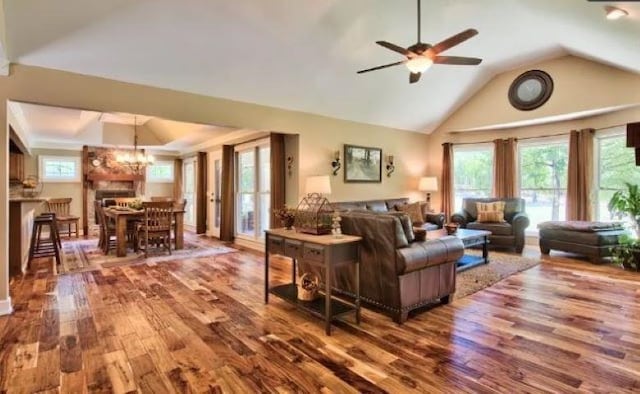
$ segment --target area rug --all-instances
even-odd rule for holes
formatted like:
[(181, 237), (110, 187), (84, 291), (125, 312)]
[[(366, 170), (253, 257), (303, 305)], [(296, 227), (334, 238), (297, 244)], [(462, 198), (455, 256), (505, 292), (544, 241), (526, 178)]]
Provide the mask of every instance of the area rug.
[(185, 235), (184, 248), (179, 250), (173, 250), (171, 255), (161, 249), (150, 249), (148, 258), (145, 257), (143, 252), (136, 253), (129, 248), (125, 257), (117, 257), (113, 248), (109, 255), (104, 255), (102, 251), (97, 245), (97, 238), (63, 242), (63, 255), (60, 273), (71, 273), (75, 272), (97, 270), (101, 268), (106, 268), (139, 263), (159, 263), (178, 260), (210, 257), (238, 251), (219, 242), (208, 239), (203, 239), (197, 235)]
[[(536, 266), (540, 264), (540, 260), (521, 256), (522, 255), (493, 251), (489, 251), (489, 264), (478, 266), (462, 272), (457, 275), (457, 279), (456, 291), (454, 299), (458, 299), (466, 297), (474, 293), (490, 286), (512, 275)], [(478, 255), (482, 252), (475, 250), (465, 250), (465, 253)]]

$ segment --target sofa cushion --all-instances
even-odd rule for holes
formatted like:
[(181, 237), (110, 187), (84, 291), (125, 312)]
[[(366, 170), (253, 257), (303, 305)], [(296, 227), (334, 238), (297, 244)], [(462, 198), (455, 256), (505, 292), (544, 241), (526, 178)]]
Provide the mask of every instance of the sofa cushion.
[(468, 221), (475, 221), (477, 218), (476, 202), (488, 202), (503, 201), (505, 202), (504, 215), (507, 222), (511, 222), (516, 213), (525, 212), (525, 203), (524, 199), (520, 198), (465, 198), (463, 201), (463, 209), (467, 216)]
[(369, 210), (376, 212), (385, 212), (389, 211), (385, 202), (386, 201), (380, 200), (376, 200), (372, 201), (366, 201), (366, 208)]
[(333, 209), (339, 211), (357, 211), (366, 210), (367, 206), (365, 202), (336, 202), (331, 204)]
[(389, 199), (385, 200), (385, 204), (386, 204), (388, 210), (390, 211), (394, 210), (396, 205), (401, 205), (406, 204), (409, 202), (409, 198), (395, 198), (393, 199)]
[(626, 230), (622, 229), (606, 230), (595, 232), (578, 231), (557, 229), (540, 229), (539, 236), (541, 240), (551, 240), (560, 241), (593, 246), (599, 246), (618, 245), (620, 236), (628, 234)]
[(487, 203), (479, 202), (476, 203), (477, 217), (477, 221), (481, 223), (501, 223), (505, 222), (504, 217), (505, 201), (496, 201)]
[(426, 231), (432, 231), (440, 229), (440, 227), (436, 224), (428, 222), (426, 222), (421, 225), (418, 226), (414, 225), (414, 229), (417, 228), (419, 228)]
[(606, 222), (584, 221), (549, 221), (538, 224), (538, 229), (551, 229), (575, 231), (586, 232), (594, 232), (612, 230), (619, 230), (624, 229), (624, 224), (621, 222)]
[(424, 218), (421, 207), (419, 202), (409, 204), (397, 205), (394, 207), (399, 211), (403, 212), (409, 215), (413, 223), (418, 226), (424, 223)]
[(513, 229), (511, 224), (507, 223), (488, 223), (476, 222), (472, 222), (467, 224), (467, 229), (479, 230), (483, 230), (490, 231), (494, 235), (513, 235)]

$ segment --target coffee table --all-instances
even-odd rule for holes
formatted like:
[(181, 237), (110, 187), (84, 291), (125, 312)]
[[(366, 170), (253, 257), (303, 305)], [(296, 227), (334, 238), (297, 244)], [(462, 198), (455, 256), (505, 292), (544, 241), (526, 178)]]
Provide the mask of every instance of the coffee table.
[[(488, 248), (490, 232), (491, 231), (466, 229), (458, 229), (455, 234), (451, 235), (460, 239), (463, 243), (465, 249), (481, 246), (482, 248), (482, 254), (481, 256), (465, 254), (457, 261), (457, 272), (461, 272), (479, 265), (489, 263)], [(439, 230), (427, 232), (427, 239), (435, 239), (447, 236), (446, 230)]]

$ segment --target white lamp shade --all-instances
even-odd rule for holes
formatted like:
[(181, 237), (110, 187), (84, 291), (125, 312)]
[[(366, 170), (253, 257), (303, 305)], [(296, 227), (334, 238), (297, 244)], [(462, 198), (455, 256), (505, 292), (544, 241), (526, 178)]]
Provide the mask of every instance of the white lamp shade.
[(306, 178), (305, 192), (308, 194), (312, 193), (316, 193), (324, 195), (332, 194), (331, 193), (330, 177), (327, 175), (320, 176), (311, 176)]
[(438, 190), (437, 179), (436, 177), (421, 177), (419, 181), (418, 190), (420, 191), (431, 192), (436, 191)]

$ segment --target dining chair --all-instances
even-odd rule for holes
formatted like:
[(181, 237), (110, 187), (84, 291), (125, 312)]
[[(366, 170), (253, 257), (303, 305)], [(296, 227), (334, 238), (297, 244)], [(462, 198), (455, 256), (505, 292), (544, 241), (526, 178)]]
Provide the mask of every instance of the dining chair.
[(58, 226), (63, 228), (66, 224), (67, 236), (71, 238), (72, 228), (72, 224), (73, 226), (76, 239), (79, 237), (79, 217), (70, 214), (70, 209), (72, 198), (52, 198), (47, 201), (47, 212), (56, 214), (56, 221)]
[[(157, 202), (143, 202), (144, 215), (142, 221), (137, 227), (137, 240), (135, 244), (136, 250), (143, 250), (146, 259), (150, 245), (162, 246), (171, 254), (171, 232), (173, 213), (173, 202)], [(142, 246), (144, 243), (144, 249)]]
[(105, 255), (109, 254), (111, 248), (116, 246), (116, 231), (115, 224), (106, 216), (104, 212), (104, 207), (100, 204), (96, 204), (96, 212), (98, 216), (98, 221), (100, 225), (101, 229), (101, 240), (99, 241), (99, 245)]

